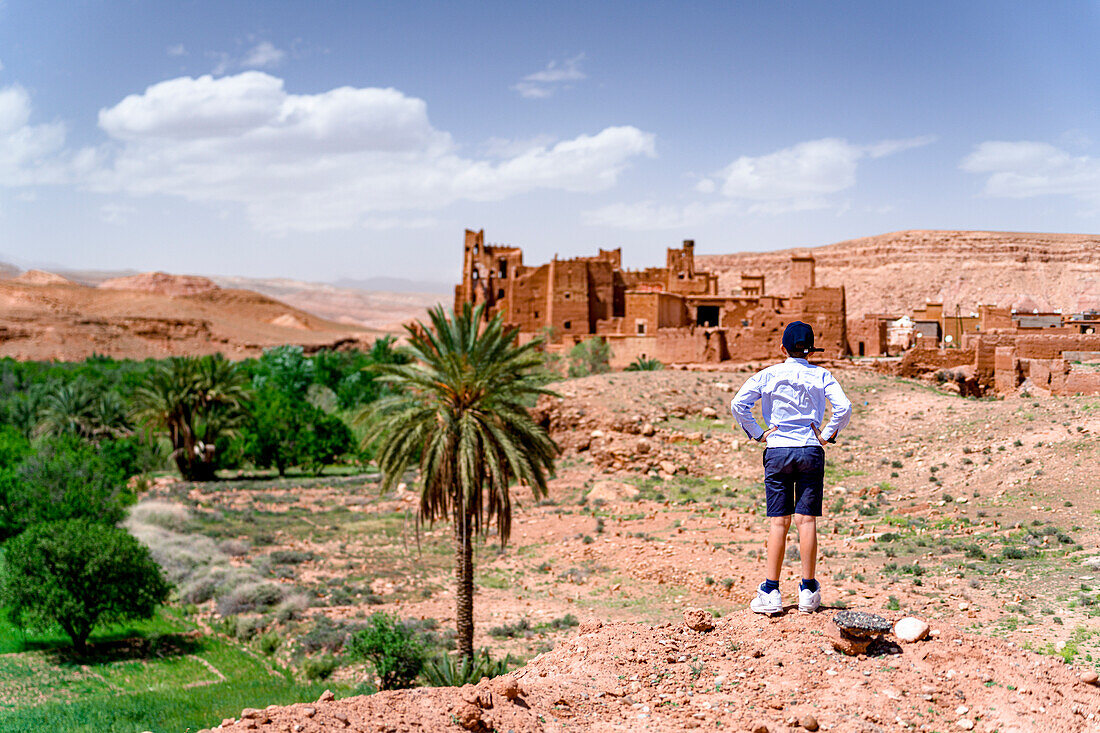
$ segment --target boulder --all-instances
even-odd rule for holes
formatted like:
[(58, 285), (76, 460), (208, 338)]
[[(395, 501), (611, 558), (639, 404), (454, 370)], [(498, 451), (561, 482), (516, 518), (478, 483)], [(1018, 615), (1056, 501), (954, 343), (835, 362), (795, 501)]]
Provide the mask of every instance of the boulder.
[(598, 499), (607, 502), (625, 501), (637, 499), (640, 491), (632, 485), (626, 483), (607, 480), (595, 482), (592, 488), (587, 495), (588, 501), (593, 501)]
[(925, 639), (928, 635), (930, 628), (927, 622), (914, 617), (905, 617), (898, 621), (894, 626), (893, 631), (895, 636), (899, 641), (911, 643)]
[(884, 618), (878, 615), (855, 611), (841, 611), (834, 616), (831, 623), (826, 625), (826, 631), (835, 650), (850, 656), (865, 653), (870, 644), (883, 634), (888, 633), (892, 630), (891, 624)]

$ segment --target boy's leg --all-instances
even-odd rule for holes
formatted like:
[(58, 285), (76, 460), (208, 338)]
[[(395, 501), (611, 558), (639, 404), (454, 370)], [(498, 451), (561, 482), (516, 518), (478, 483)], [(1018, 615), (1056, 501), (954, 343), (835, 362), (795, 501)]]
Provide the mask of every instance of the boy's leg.
[(767, 545), (767, 556), (766, 579), (774, 581), (778, 581), (780, 577), (782, 564), (784, 558), (786, 538), (792, 521), (791, 515), (769, 517), (769, 531)]
[(796, 514), (794, 520), (798, 530), (801, 561), (802, 579), (807, 580), (815, 580), (817, 544), (816, 517), (808, 515)]

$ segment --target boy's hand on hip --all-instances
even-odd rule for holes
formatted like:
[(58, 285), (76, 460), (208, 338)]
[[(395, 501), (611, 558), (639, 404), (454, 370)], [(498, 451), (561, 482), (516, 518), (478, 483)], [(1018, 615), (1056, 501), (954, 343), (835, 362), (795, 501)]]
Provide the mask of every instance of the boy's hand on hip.
[(821, 445), (823, 447), (827, 445), (829, 441), (823, 438), (820, 432), (818, 426), (811, 424), (811, 428), (813, 431), (818, 441)]
[(758, 442), (766, 442), (767, 438), (772, 434), (778, 431), (778, 427), (773, 426), (762, 433), (762, 435), (758, 438)]

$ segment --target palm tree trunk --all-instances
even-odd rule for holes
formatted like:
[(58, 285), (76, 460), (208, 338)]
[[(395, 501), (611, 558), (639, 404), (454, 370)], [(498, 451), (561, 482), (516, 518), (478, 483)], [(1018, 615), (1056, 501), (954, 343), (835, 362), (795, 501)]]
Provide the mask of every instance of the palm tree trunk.
[(462, 501), (456, 502), (454, 522), (456, 599), (456, 624), (458, 651), (463, 658), (473, 658), (473, 569), (472, 542), (470, 528), (470, 518), (465, 509)]

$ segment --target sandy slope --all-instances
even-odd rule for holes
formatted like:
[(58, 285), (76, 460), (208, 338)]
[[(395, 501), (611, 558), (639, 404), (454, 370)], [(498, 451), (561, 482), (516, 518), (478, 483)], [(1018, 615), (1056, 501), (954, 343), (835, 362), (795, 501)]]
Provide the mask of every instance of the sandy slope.
[(99, 288), (58, 281), (41, 272), (31, 278), (0, 280), (0, 355), (24, 359), (80, 360), (95, 354), (137, 359), (185, 354), (223, 353), (235, 358), (258, 354), (269, 345), (298, 344), (311, 348), (346, 345), (370, 340), (378, 333), (359, 326), (332, 323), (253, 291), (221, 289), (207, 279), (151, 273), (109, 281)]
[(1046, 310), (1060, 308), (1068, 312), (1100, 307), (1100, 235), (918, 230), (892, 233), (799, 250), (699, 256), (699, 267), (720, 272), (720, 293), (738, 286), (741, 271), (766, 274), (766, 292), (788, 293), (789, 257), (794, 252), (814, 254), (819, 285), (846, 286), (849, 317), (872, 312), (907, 312), (929, 300), (943, 300), (947, 312), (954, 312), (955, 303), (966, 313), (982, 303)]

